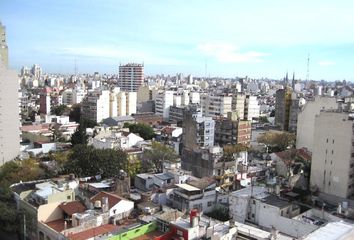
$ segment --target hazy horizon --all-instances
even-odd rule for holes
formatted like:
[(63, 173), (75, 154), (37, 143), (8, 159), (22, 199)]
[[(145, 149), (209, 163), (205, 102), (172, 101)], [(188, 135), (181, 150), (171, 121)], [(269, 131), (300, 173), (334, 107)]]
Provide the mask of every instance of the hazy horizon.
[(16, 1), (5, 0), (0, 2), (0, 20), (6, 27), (10, 67), (18, 70), (24, 65), (30, 66), (35, 63), (40, 65), (47, 73), (74, 73), (75, 61), (79, 73), (92, 73), (96, 71), (111, 74), (118, 73), (119, 63), (136, 62), (145, 64), (146, 75), (165, 74), (173, 75), (180, 72), (197, 76), (218, 76), (223, 77), (248, 76), (252, 78), (282, 79), (288, 71), (290, 76), (295, 72), (297, 78), (306, 79), (308, 54), (310, 54), (310, 79), (331, 81), (340, 80), (354, 81), (354, 76), (351, 71), (354, 63), (354, 32), (350, 31), (354, 23), (354, 16), (351, 12), (354, 6), (354, 1), (300, 1), (292, 2), (276, 0), (272, 1), (251, 1), (247, 2), (225, 1), (105, 1), (101, 2), (91, 1), (60, 1), (52, 3), (45, 1)]

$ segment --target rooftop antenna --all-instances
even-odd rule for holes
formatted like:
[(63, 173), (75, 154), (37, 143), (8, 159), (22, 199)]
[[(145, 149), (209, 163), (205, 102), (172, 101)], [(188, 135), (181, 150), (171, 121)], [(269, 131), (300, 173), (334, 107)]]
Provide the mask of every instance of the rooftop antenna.
[(310, 70), (309, 69), (310, 65), (309, 67), (310, 61), (310, 55), (308, 52), (307, 65), (307, 71), (306, 80), (309, 81), (309, 72)]
[(74, 67), (74, 71), (76, 77), (77, 75), (77, 71), (78, 73), (77, 68), (77, 62), (75, 57), (74, 62), (75, 66)]

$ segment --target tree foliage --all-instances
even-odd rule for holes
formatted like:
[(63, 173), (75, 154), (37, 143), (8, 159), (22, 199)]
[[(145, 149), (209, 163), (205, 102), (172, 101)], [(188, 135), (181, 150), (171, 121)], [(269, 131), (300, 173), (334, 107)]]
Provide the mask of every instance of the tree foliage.
[(129, 128), (129, 131), (133, 133), (137, 133), (143, 138), (146, 140), (149, 140), (156, 136), (155, 135), (154, 131), (152, 127), (148, 125), (140, 123), (125, 123), (124, 126), (125, 128)]
[(0, 229), (6, 232), (16, 232), (18, 225), (17, 213), (10, 188), (10, 185), (22, 181), (30, 181), (42, 178), (43, 174), (43, 170), (40, 168), (39, 163), (36, 159), (28, 159), (21, 161), (10, 161), (1, 166), (0, 171)]
[(71, 143), (73, 146), (79, 144), (87, 144), (88, 142), (88, 138), (89, 138), (86, 133), (86, 128), (92, 128), (96, 126), (98, 124), (94, 121), (86, 118), (81, 118), (79, 127), (76, 130), (72, 135), (71, 138)]
[(80, 144), (85, 144), (85, 146), (88, 142), (88, 137), (86, 133), (86, 130), (81, 129), (83, 128), (78, 127), (75, 132), (71, 135), (71, 142), (72, 146), (74, 146)]
[(56, 106), (53, 106), (51, 109), (51, 114), (58, 116), (61, 116), (68, 113), (69, 112), (69, 108), (65, 105), (60, 105)]
[(72, 152), (69, 156), (69, 161), (66, 162), (65, 167), (66, 171), (73, 173), (80, 177), (85, 176), (90, 176), (100, 174), (104, 177), (111, 177), (116, 176), (121, 169), (127, 172), (129, 172), (128, 166), (129, 167), (127, 155), (125, 152), (119, 149), (96, 149), (92, 146), (88, 146), (83, 144), (78, 144), (73, 147)]
[(79, 104), (74, 104), (71, 108), (69, 115), (70, 121), (73, 121), (78, 123), (80, 122), (81, 114), (81, 105)]
[(240, 144), (231, 144), (229, 145), (225, 145), (223, 148), (223, 157), (225, 161), (233, 161), (234, 159), (234, 154), (245, 151), (248, 151), (248, 147), (246, 145)]
[(166, 145), (155, 141), (153, 141), (152, 144), (151, 149), (147, 149), (143, 152), (142, 159), (142, 167), (143, 171), (153, 171), (157, 173), (162, 172), (163, 170), (163, 163), (166, 162), (176, 162), (178, 158), (178, 156), (173, 149)]
[(267, 145), (272, 152), (278, 152), (286, 150), (288, 147), (292, 147), (294, 145), (295, 141), (295, 135), (291, 133), (285, 132), (278, 133), (276, 132), (267, 132), (257, 138), (259, 139), (257, 139), (259, 143), (263, 143)]

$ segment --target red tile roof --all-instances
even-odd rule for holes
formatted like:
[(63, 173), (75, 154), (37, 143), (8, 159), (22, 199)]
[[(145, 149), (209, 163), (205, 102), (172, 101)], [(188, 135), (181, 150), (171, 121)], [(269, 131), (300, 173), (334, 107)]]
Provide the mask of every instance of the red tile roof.
[(111, 224), (108, 224), (89, 229), (85, 231), (73, 234), (69, 234), (68, 238), (71, 240), (84, 240), (100, 236), (114, 231), (118, 229), (119, 227), (115, 225)]
[[(64, 219), (61, 219), (57, 220), (45, 223), (48, 226), (58, 232), (60, 232), (64, 230), (65, 228), (65, 221)], [(68, 229), (72, 227), (71, 223), (68, 221), (67, 220), (67, 224), (66, 228)]]
[(73, 201), (71, 202), (65, 202), (60, 204), (59, 207), (60, 208), (67, 214), (70, 216), (75, 213), (81, 213), (85, 211), (86, 209), (86, 207), (79, 201)]
[(108, 202), (109, 208), (110, 209), (122, 200), (122, 198), (114, 194), (102, 191), (91, 198), (90, 201), (93, 203), (98, 200), (101, 201), (103, 197), (107, 197), (108, 198)]
[(170, 127), (166, 127), (162, 129), (162, 131), (163, 133), (171, 135), (175, 129), (176, 128)]

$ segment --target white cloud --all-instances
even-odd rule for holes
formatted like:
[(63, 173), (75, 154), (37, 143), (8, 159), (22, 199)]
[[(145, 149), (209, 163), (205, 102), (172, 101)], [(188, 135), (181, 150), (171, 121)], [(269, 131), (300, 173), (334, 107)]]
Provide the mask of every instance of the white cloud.
[(270, 54), (259, 52), (254, 51), (242, 52), (240, 51), (239, 47), (226, 43), (204, 43), (198, 45), (198, 50), (202, 52), (203, 54), (214, 57), (220, 62), (225, 63), (242, 63), (244, 62), (253, 63), (265, 61), (261, 58)]
[(324, 60), (323, 61), (319, 61), (318, 64), (321, 66), (328, 66), (335, 65), (335, 62), (334, 61)]

